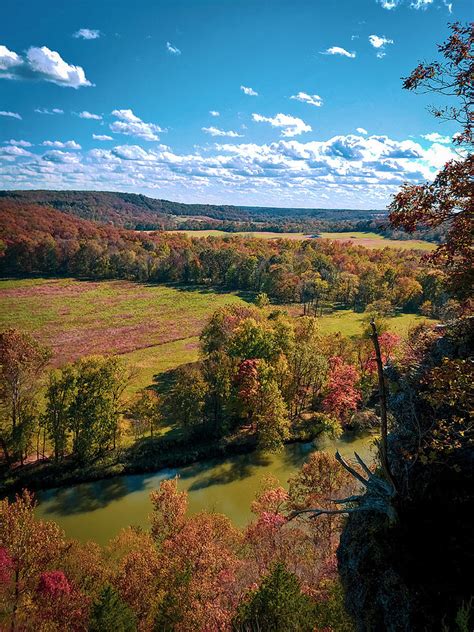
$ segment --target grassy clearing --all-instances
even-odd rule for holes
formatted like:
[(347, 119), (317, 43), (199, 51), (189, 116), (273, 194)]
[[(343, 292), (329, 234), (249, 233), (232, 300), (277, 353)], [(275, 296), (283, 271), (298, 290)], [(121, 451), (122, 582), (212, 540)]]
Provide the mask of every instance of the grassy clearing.
[[(0, 280), (0, 329), (14, 326), (28, 331), (53, 350), (53, 365), (58, 366), (88, 354), (119, 354), (135, 371), (128, 391), (132, 392), (152, 383), (154, 376), (180, 365), (198, 360), (200, 332), (211, 313), (220, 306), (231, 303), (245, 303), (244, 299), (234, 293), (220, 293), (209, 289), (146, 285), (122, 281), (87, 282), (69, 279)], [(340, 310), (321, 317), (319, 321), (323, 333), (340, 332), (348, 337), (362, 334), (364, 315), (347, 310)], [(423, 320), (419, 315), (403, 314), (389, 319), (389, 329), (402, 335), (415, 323)], [(301, 305), (291, 305), (286, 308), (292, 316), (302, 315)]]
[[(363, 313), (356, 313), (351, 310), (338, 310), (331, 314), (326, 314), (319, 318), (319, 321), (322, 333), (328, 334), (339, 332), (348, 337), (361, 335), (364, 328), (364, 319), (367, 315)], [(421, 322), (436, 322), (427, 318), (414, 314), (400, 314), (390, 318), (387, 318), (388, 330), (404, 337), (412, 326)]]
[(187, 230), (165, 231), (172, 233), (184, 233), (191, 237), (208, 237), (212, 236), (217, 237), (226, 237), (239, 236), (265, 239), (269, 240), (282, 239), (287, 239), (300, 241), (311, 238), (314, 236), (302, 233), (285, 233), (260, 231), (248, 232), (227, 232), (227, 231), (208, 229), (210, 230)]
[(428, 251), (436, 249), (436, 244), (420, 240), (396, 240), (385, 238), (384, 236), (371, 232), (322, 232), (318, 237), (337, 241), (350, 242), (351, 244), (363, 246), (367, 248), (382, 248), (387, 247), (405, 250), (424, 250)]
[(26, 279), (0, 281), (0, 329), (14, 326), (28, 331), (53, 350), (53, 365), (57, 366), (85, 355), (94, 354), (121, 354), (130, 365), (137, 365), (137, 374), (134, 380), (134, 388), (151, 383), (154, 374), (197, 359), (197, 337), (209, 316), (215, 309), (226, 304), (246, 302), (235, 293), (221, 293), (205, 288), (183, 288), (137, 284), (124, 281), (85, 282), (68, 279)]
[(282, 233), (258, 231), (254, 232), (239, 232), (231, 233), (219, 230), (183, 230), (179, 231), (167, 231), (174, 232), (184, 233), (191, 237), (206, 237), (213, 236), (218, 237), (233, 236), (237, 235), (271, 240), (278, 239), (287, 239), (299, 241), (308, 239), (321, 238), (329, 239), (335, 241), (349, 242), (355, 245), (360, 245), (372, 249), (389, 247), (404, 250), (408, 249), (413, 250), (424, 250), (429, 251), (436, 248), (435, 244), (419, 240), (394, 240), (386, 238), (381, 235), (371, 232), (326, 232), (320, 233), (317, 237), (311, 234), (297, 233)]

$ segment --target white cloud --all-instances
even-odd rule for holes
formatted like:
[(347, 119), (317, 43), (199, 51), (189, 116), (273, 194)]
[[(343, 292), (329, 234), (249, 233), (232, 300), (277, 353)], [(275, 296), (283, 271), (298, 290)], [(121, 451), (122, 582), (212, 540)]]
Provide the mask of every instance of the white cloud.
[(51, 50), (45, 46), (41, 47), (30, 47), (27, 52), (27, 64), (34, 77), (40, 79), (62, 86), (76, 88), (87, 86), (92, 86), (91, 82), (87, 80), (83, 68), (79, 66), (70, 65), (62, 59), (58, 52)]
[(353, 58), (357, 57), (355, 52), (350, 52), (343, 48), (338, 46), (334, 46), (327, 49), (320, 54), (331, 55), (337, 55), (344, 56), (349, 58)]
[(359, 127), (355, 130), (360, 134), (367, 135), (368, 133), (368, 132), (365, 128)]
[(449, 144), (453, 141), (452, 140), (449, 136), (444, 136), (440, 134), (437, 132), (427, 134), (423, 135), (422, 134), (422, 138), (434, 143)]
[(241, 91), (245, 94), (249, 96), (258, 96), (258, 92), (257, 92), (253, 89), (250, 87), (245, 86), (241, 85), (240, 88)]
[(20, 147), (32, 147), (33, 145), (29, 141), (21, 140), (9, 139), (11, 140), (4, 141), (4, 144)]
[(73, 34), (73, 38), (78, 38), (86, 40), (90, 40), (97, 39), (99, 38), (101, 34), (99, 30), (95, 29), (81, 28)]
[(168, 41), (167, 43), (166, 41), (166, 47), (168, 51), (169, 52), (174, 55), (181, 55), (181, 50), (174, 46)]
[[(390, 10), (395, 9), (404, 3), (408, 4), (409, 8), (417, 10), (423, 10), (434, 4), (434, 0), (376, 0), (384, 9)], [(453, 12), (452, 11), (452, 4), (447, 0), (442, 0), (443, 5), (448, 8), (449, 13)]]
[(209, 114), (214, 117), (218, 117), (220, 116), (220, 112), (219, 111), (211, 110), (210, 109)]
[(63, 164), (77, 163), (80, 159), (78, 155), (58, 150), (52, 150), (46, 153), (41, 157), (45, 161), (54, 163)]
[(113, 140), (113, 137), (109, 136), (110, 135), (96, 134), (92, 134), (93, 139), (95, 140), (104, 141), (108, 141)]
[(401, 0), (377, 0), (381, 5), (384, 9), (391, 10), (397, 7), (400, 1)]
[(160, 139), (156, 134), (164, 131), (160, 126), (152, 123), (146, 123), (136, 116), (131, 109), (124, 109), (122, 110), (115, 110), (111, 113), (119, 120), (113, 122), (109, 125), (110, 129), (114, 132), (137, 137), (149, 141), (156, 141)]
[(102, 120), (102, 116), (86, 111), (82, 111), (77, 114), (80, 118), (84, 119), (93, 120)]
[(156, 152), (149, 152), (145, 150), (141, 147), (137, 145), (124, 145), (122, 146), (117, 146), (112, 149), (112, 154), (124, 160), (141, 161), (150, 161), (156, 160)]
[(63, 86), (76, 88), (93, 85), (86, 77), (82, 67), (69, 64), (63, 60), (58, 52), (51, 50), (45, 46), (41, 47), (29, 47), (25, 59), (2, 45), (0, 49), (0, 78), (9, 79), (31, 79), (42, 80)]
[(64, 114), (63, 110), (59, 108), (52, 108), (51, 110), (46, 108), (37, 108), (34, 110), (36, 113), (50, 115), (60, 114)]
[(281, 128), (281, 135), (284, 137), (293, 137), (301, 134), (304, 132), (308, 132), (312, 131), (311, 126), (305, 123), (302, 119), (281, 113), (276, 114), (274, 117), (266, 117), (259, 114), (253, 113), (251, 118), (256, 122), (267, 122), (273, 127)]
[(25, 157), (34, 155), (32, 153), (27, 151), (22, 147), (15, 145), (11, 145), (6, 147), (0, 147), (0, 157), (7, 159), (15, 159), (18, 157)]
[(9, 71), (15, 67), (20, 65), (24, 62), (19, 55), (13, 51), (9, 50), (6, 46), (0, 44), (0, 77), (11, 78), (9, 75)]
[(20, 114), (15, 112), (9, 111), (2, 111), (4, 110), (0, 111), (0, 116), (9, 117), (17, 119), (22, 120), (22, 118)]
[(386, 55), (385, 50), (386, 46), (394, 43), (393, 39), (389, 39), (384, 36), (380, 36), (373, 34), (368, 37), (370, 43), (377, 51), (376, 55), (378, 58), (382, 58)]
[(191, 202), (248, 204), (249, 200), (258, 205), (348, 208), (384, 208), (403, 182), (417, 183), (433, 177), (443, 163), (457, 156), (450, 146), (434, 143), (427, 149), (410, 139), (399, 141), (383, 135), (365, 135), (349, 134), (335, 136), (324, 140), (303, 142), (293, 138), (286, 138), (263, 144), (226, 141), (209, 146), (197, 147), (190, 153), (178, 153), (158, 143), (148, 150), (135, 144), (118, 146), (111, 149), (97, 148), (83, 152), (50, 151), (44, 154), (27, 152), (23, 147), (4, 146), (0, 162), (0, 188), (116, 190), (146, 193), (155, 197)]
[(410, 7), (416, 9), (425, 9), (434, 2), (432, 1), (434, 0), (415, 0), (411, 2)]
[(81, 145), (79, 145), (76, 141), (72, 140), (68, 141), (55, 141), (47, 140), (40, 144), (43, 146), (58, 148), (63, 149), (72, 149), (77, 150), (81, 149)]
[(201, 127), (202, 131), (212, 136), (227, 137), (242, 137), (243, 135), (231, 130), (228, 131), (224, 130), (214, 127)]
[(322, 98), (318, 95), (314, 94), (315, 95), (310, 95), (304, 92), (299, 91), (297, 94), (290, 97), (291, 99), (296, 100), (318, 107), (322, 106), (323, 102)]
[(374, 34), (369, 36), (369, 41), (372, 46), (377, 49), (385, 47), (388, 44), (394, 44), (393, 40), (389, 39), (384, 36), (379, 36)]

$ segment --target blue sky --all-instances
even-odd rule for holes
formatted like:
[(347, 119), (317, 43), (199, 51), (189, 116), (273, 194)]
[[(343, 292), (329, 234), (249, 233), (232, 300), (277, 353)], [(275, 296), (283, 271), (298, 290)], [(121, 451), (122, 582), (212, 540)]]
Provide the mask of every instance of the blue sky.
[(433, 100), (401, 90), (401, 81), (419, 61), (436, 57), (436, 44), (446, 39), (449, 22), (471, 18), (471, 0), (152, 0), (132, 2), (122, 0), (62, 1), (3, 0), (0, 28), (0, 188), (94, 189), (139, 192), (176, 201), (337, 208), (383, 208), (402, 182), (429, 179), (454, 153), (449, 139), (457, 128), (435, 121), (425, 108)]

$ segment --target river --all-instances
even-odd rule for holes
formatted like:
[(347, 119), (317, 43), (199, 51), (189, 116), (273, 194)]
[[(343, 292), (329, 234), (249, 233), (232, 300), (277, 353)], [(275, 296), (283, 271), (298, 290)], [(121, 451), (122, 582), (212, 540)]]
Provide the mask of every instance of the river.
[(104, 545), (123, 528), (129, 525), (138, 525), (148, 529), (151, 510), (149, 495), (164, 479), (179, 476), (179, 489), (188, 491), (189, 511), (195, 513), (203, 510), (224, 513), (238, 526), (243, 526), (249, 522), (252, 516), (250, 506), (264, 476), (273, 475), (285, 487), (289, 477), (302, 465), (313, 450), (320, 449), (333, 453), (338, 449), (342, 455), (351, 458), (355, 450), (368, 462), (374, 459), (373, 436), (357, 437), (345, 436), (338, 440), (288, 445), (279, 453), (265, 455), (254, 453), (206, 461), (180, 468), (161, 470), (155, 473), (129, 475), (40, 492), (37, 497), (39, 503), (36, 512), (38, 518), (56, 521), (64, 530), (67, 537), (83, 541), (91, 540)]

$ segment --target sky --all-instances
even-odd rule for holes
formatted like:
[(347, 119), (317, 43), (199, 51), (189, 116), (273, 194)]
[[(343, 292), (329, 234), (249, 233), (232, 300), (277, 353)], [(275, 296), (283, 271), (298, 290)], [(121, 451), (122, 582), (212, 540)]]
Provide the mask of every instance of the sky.
[(435, 59), (438, 45), (449, 35), (448, 23), (472, 19), (472, 0), (135, 0), (2, 0), (0, 31), (0, 189), (63, 189), (128, 191), (181, 202), (319, 208), (384, 208), (403, 182), (420, 182), (431, 178), (456, 152), (450, 141), (457, 127), (435, 120), (426, 108), (435, 99), (402, 90), (402, 79), (421, 61)]

